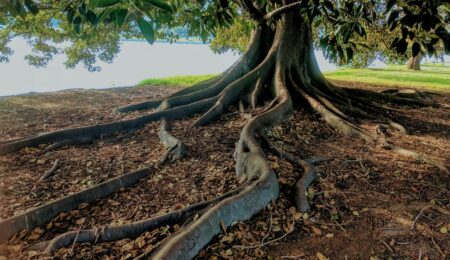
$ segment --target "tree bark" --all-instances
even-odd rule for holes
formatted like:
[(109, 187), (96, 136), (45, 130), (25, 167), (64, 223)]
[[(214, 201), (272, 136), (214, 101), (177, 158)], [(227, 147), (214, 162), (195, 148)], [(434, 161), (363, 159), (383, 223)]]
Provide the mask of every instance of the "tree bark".
[(423, 58), (421, 53), (418, 54), (418, 55), (414, 57), (410, 57), (407, 64), (407, 69), (410, 70), (420, 71), (421, 69), (421, 64), (422, 58)]

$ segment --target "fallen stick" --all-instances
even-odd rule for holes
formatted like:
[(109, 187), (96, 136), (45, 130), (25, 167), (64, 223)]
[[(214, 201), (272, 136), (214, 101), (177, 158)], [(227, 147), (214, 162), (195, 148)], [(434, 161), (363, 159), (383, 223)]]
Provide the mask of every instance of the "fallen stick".
[(44, 180), (50, 177), (55, 173), (59, 166), (59, 159), (56, 159), (53, 164), (52, 168), (42, 175), (40, 179), (37, 181), (39, 182)]

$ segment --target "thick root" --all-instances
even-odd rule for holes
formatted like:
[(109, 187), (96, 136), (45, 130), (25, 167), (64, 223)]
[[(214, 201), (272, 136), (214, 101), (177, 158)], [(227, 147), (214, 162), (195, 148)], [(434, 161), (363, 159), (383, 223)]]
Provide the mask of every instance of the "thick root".
[(222, 201), (205, 212), (200, 218), (185, 229), (171, 237), (153, 254), (146, 252), (137, 259), (149, 258), (156, 259), (191, 259), (216, 235), (221, 232), (221, 226), (223, 225), (227, 227), (238, 221), (243, 221), (248, 219), (265, 207), (265, 206), (278, 197), (279, 189), (277, 180), (275, 175), (268, 165), (266, 159), (257, 154), (253, 154), (248, 157), (247, 166), (249, 170), (256, 171), (260, 174), (260, 178), (245, 187), (243, 191), (236, 195)]
[(168, 120), (175, 120), (194, 115), (194, 114), (203, 112), (209, 109), (215, 102), (218, 98), (212, 98), (200, 101), (191, 104), (152, 113), (148, 115), (142, 116), (134, 119), (117, 122), (106, 124), (60, 130), (40, 135), (35, 136), (12, 142), (0, 145), (0, 155), (4, 155), (21, 149), (27, 147), (33, 147), (41, 144), (53, 142), (59, 142), (65, 140), (94, 140), (99, 138), (104, 135), (112, 134), (118, 132), (128, 131), (134, 129), (138, 129), (143, 127), (147, 124), (164, 118)]
[(139, 103), (126, 106), (118, 108), (116, 112), (125, 113), (137, 111), (153, 109), (158, 107), (163, 101), (164, 100), (151, 100), (147, 101)]
[(187, 152), (187, 146), (177, 138), (170, 134), (170, 127), (168, 122), (163, 118), (161, 125), (159, 133), (159, 137), (162, 144), (166, 147), (167, 151), (164, 156), (160, 159), (159, 164), (162, 165), (166, 163), (167, 161), (172, 162), (184, 158)]
[[(235, 102), (239, 100), (240, 96), (245, 94), (249, 91), (250, 87), (255, 86), (255, 81), (265, 81), (269, 71), (271, 70), (276, 56), (275, 50), (271, 50), (263, 62), (259, 65), (253, 70), (226, 87), (220, 94), (218, 99), (214, 106), (209, 109), (206, 113), (193, 123), (193, 127), (198, 126), (206, 125), (213, 120), (217, 119), (223, 112), (224, 108)], [(261, 74), (266, 76), (260, 78)]]
[(390, 150), (400, 155), (407, 157), (409, 157), (417, 161), (425, 163), (436, 167), (443, 171), (443, 172), (450, 173), (449, 168), (437, 161), (428, 158), (419, 153), (409, 150), (390, 144), (386, 142), (386, 143), (381, 146), (384, 148)]
[(304, 173), (302, 177), (297, 181), (294, 187), (294, 198), (295, 204), (298, 210), (303, 213), (310, 211), (310, 206), (308, 202), (307, 195), (307, 191), (312, 182), (317, 178), (317, 169), (312, 164), (318, 162), (325, 160), (322, 158), (317, 158), (309, 160), (303, 160), (290, 153), (287, 152), (278, 147), (265, 138), (264, 137), (264, 141), (268, 148), (275, 152), (279, 157), (288, 161), (294, 164), (298, 165), (304, 169)]
[(25, 229), (30, 230), (49, 221), (60, 213), (71, 210), (83, 203), (89, 203), (93, 201), (110, 195), (115, 192), (119, 191), (120, 189), (130, 187), (149, 175), (154, 171), (150, 168), (146, 168), (123, 175), (112, 179), (94, 186), (90, 188), (67, 196), (27, 211), (19, 215), (8, 218), (0, 221), (0, 240), (6, 240), (19, 231)]

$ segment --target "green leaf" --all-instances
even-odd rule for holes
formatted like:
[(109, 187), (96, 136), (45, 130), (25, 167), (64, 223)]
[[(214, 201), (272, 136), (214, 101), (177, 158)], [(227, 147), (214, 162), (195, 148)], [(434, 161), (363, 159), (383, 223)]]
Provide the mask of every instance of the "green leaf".
[(120, 9), (113, 12), (115, 13), (111, 14), (115, 16), (115, 24), (117, 27), (121, 27), (124, 23), (128, 12), (126, 9)]
[(92, 2), (92, 6), (95, 8), (100, 8), (110, 6), (116, 4), (120, 2), (120, 0), (93, 0)]
[(143, 2), (149, 5), (151, 5), (160, 9), (164, 10), (168, 12), (172, 12), (173, 11), (171, 6), (163, 1), (159, 0), (144, 0)]
[(0, 25), (5, 25), (6, 24), (6, 20), (1, 16), (0, 17)]
[(421, 47), (419, 43), (418, 42), (414, 42), (412, 46), (412, 56), (415, 57), (418, 55), (421, 49)]
[(397, 19), (399, 15), (399, 11), (395, 10), (391, 12), (390, 12), (388, 16), (387, 17), (387, 23), (388, 25), (392, 25), (393, 22)]
[(78, 16), (74, 18), (72, 24), (74, 29), (77, 34), (80, 34), (81, 32), (81, 26), (82, 20), (80, 16)]
[(406, 52), (408, 45), (405, 39), (400, 39), (396, 45), (396, 49), (398, 53), (403, 54)]
[(154, 32), (152, 25), (152, 24), (143, 19), (144, 18), (139, 18), (138, 20), (138, 24), (139, 28), (143, 35), (146, 40), (151, 44), (155, 41)]
[(88, 10), (86, 14), (86, 19), (93, 25), (97, 25), (98, 21), (98, 18), (96, 14), (90, 10)]
[(37, 14), (39, 10), (38, 9), (36, 5), (30, 0), (25, 0), (25, 5), (29, 11), (33, 14)]
[(394, 5), (395, 5), (397, 1), (395, 0), (388, 0), (386, 4), (386, 12), (390, 11)]

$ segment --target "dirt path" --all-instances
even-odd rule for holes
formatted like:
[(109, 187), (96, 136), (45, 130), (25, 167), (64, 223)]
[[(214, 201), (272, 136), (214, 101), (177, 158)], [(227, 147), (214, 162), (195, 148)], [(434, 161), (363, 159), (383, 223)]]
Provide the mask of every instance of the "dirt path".
[[(425, 209), (411, 231), (412, 223), (424, 207), (432, 204), (450, 211), (450, 176), (433, 167), (396, 155), (380, 148), (369, 146), (358, 140), (345, 137), (320, 123), (320, 117), (297, 111), (291, 120), (272, 130), (269, 138), (302, 158), (321, 156), (329, 159), (319, 165), (320, 177), (308, 192), (313, 206), (311, 213), (302, 215), (294, 210), (291, 198), (291, 187), (302, 173), (297, 167), (268, 153), (269, 159), (278, 176), (282, 191), (279, 199), (258, 215), (244, 223), (238, 223), (218, 237), (198, 255), (199, 259), (235, 258), (325, 259), (321, 256), (335, 259), (402, 258), (443, 259), (450, 256), (450, 217), (434, 210)], [(195, 131), (186, 131), (190, 121), (181, 121), (174, 124), (173, 134), (187, 144), (189, 151), (187, 158), (159, 169), (155, 174), (135, 186), (90, 204), (60, 215), (44, 226), (18, 234), (5, 245), (0, 245), (0, 255), (7, 258), (44, 257), (36, 252), (26, 250), (29, 245), (52, 238), (58, 234), (81, 228), (100, 227), (109, 223), (128, 223), (214, 197), (238, 186), (234, 171), (233, 151), (244, 121), (236, 115), (230, 115), (223, 120)], [(5, 218), (18, 214), (30, 208), (81, 190), (157, 161), (165, 149), (158, 141), (158, 123), (148, 125), (133, 135), (122, 134), (118, 137), (107, 137), (96, 143), (65, 148), (42, 154), (44, 147), (23, 150), (0, 158), (0, 217)], [(131, 89), (100, 91), (70, 91), (0, 99), (0, 142), (46, 131), (72, 126), (88, 125), (133, 117), (144, 112), (125, 115), (114, 112), (115, 108), (128, 103), (165, 96), (174, 92), (176, 88), (137, 88)], [(396, 144), (424, 153), (448, 166), (450, 162), (450, 95), (434, 98), (442, 107), (416, 109), (401, 107), (403, 116), (397, 120), (409, 129), (409, 137), (392, 132)], [(148, 232), (137, 238), (93, 245), (87, 244), (77, 245), (73, 248), (61, 248), (55, 256), (77, 258), (127, 259), (138, 255), (147, 249), (155, 246), (180, 227), (174, 225)], [(57, 158), (61, 166), (48, 181), (35, 183), (48, 169)], [(374, 87), (354, 84), (358, 87)]]

